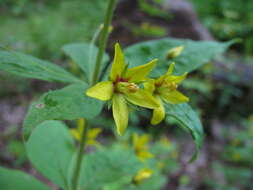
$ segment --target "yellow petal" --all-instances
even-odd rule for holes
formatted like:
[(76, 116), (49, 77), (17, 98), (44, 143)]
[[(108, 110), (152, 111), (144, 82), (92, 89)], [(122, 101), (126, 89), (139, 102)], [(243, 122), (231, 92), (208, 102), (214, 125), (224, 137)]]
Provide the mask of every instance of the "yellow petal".
[(111, 99), (113, 92), (113, 83), (110, 81), (103, 81), (98, 83), (94, 86), (90, 88), (86, 91), (86, 95), (100, 100), (105, 101)]
[(138, 184), (145, 180), (149, 178), (153, 175), (153, 171), (152, 170), (148, 168), (144, 168), (144, 169), (139, 170), (137, 174), (133, 179), (133, 182), (137, 184)]
[(155, 156), (153, 154), (147, 151), (141, 151), (137, 153), (137, 157), (142, 161), (146, 161), (144, 160), (152, 158)]
[(165, 81), (171, 83), (169, 82), (173, 82), (177, 84), (181, 83), (186, 77), (187, 75), (187, 73), (183, 73), (185, 74), (179, 76), (171, 75), (166, 77), (165, 80)]
[(149, 74), (155, 65), (158, 60), (159, 59), (155, 59), (149, 62), (149, 63), (132, 68), (131, 68), (127, 70), (125, 76), (124, 74), (124, 78), (129, 79), (129, 82), (141, 82), (145, 80), (146, 80), (147, 75)]
[(145, 147), (148, 143), (150, 139), (150, 136), (146, 134), (142, 135), (141, 135), (138, 140), (137, 146), (140, 147), (145, 148)]
[(161, 95), (164, 100), (169, 103), (173, 104), (177, 104), (187, 102), (189, 101), (189, 98), (184, 95), (180, 92), (176, 90), (174, 91), (173, 91), (166, 93), (162, 93)]
[(129, 93), (125, 94), (126, 99), (133, 104), (135, 104), (135, 105), (151, 109), (157, 108), (159, 105), (159, 104), (155, 98), (148, 92), (142, 89), (140, 89), (135, 92), (131, 93)]
[(121, 76), (123, 71), (124, 71), (125, 67), (126, 67), (124, 59), (124, 55), (119, 44), (117, 42), (115, 45), (115, 51), (114, 58), (110, 74), (110, 79), (113, 81), (115, 81), (116, 78)]
[(158, 102), (159, 102), (159, 107), (154, 109), (153, 111), (153, 115), (151, 120), (151, 124), (153, 125), (157, 125), (158, 124), (164, 119), (165, 115), (165, 111), (163, 103), (161, 99), (162, 98), (156, 97)]
[(123, 135), (126, 128), (128, 124), (128, 109), (126, 101), (122, 95), (115, 94), (113, 97), (112, 102), (113, 115), (116, 125), (117, 131), (119, 135)]
[(144, 89), (152, 94), (153, 94), (153, 93), (155, 89), (155, 80), (153, 79), (148, 79), (147, 81), (143, 83), (144, 87)]
[(87, 136), (89, 140), (93, 140), (101, 133), (102, 129), (100, 128), (93, 128), (89, 130), (87, 134)]
[(169, 75), (171, 75), (172, 74), (174, 70), (175, 62), (172, 62), (169, 66), (169, 68), (166, 74)]
[(71, 129), (70, 132), (73, 137), (78, 141), (82, 140), (81, 139), (81, 136), (79, 132), (75, 129)]
[(166, 78), (170, 77), (174, 70), (175, 62), (172, 62), (169, 66), (167, 73), (164, 75), (163, 75), (156, 80), (156, 84), (157, 82), (158, 84), (163, 82)]

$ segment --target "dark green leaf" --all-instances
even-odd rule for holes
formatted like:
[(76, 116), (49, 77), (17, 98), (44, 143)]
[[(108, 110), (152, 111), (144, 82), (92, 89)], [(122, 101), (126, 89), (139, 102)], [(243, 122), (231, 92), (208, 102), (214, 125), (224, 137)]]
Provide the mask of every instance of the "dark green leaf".
[(80, 82), (80, 80), (75, 77), (71, 74), (58, 66), (47, 61), (44, 61), (39, 59), (32, 56), (17, 52), (9, 51), (0, 51), (0, 70), (14, 74), (20, 76), (28, 78), (32, 78), (49, 81), (54, 81), (58, 82), (69, 83)]
[(67, 189), (69, 185), (67, 180), (69, 173), (69, 167), (75, 150), (74, 146), (74, 142), (72, 137), (69, 132), (67, 127), (62, 122), (58, 121), (45, 121), (36, 127), (30, 137), (27, 143), (26, 142), (27, 153), (30, 160), (36, 169), (42, 173), (45, 176), (61, 187)]
[(177, 57), (172, 61), (176, 61), (175, 70), (174, 74), (182, 74), (186, 72), (190, 72), (198, 68), (204, 64), (207, 63), (218, 55), (223, 53), (233, 42), (222, 43), (209, 41), (202, 41), (182, 40), (178, 39), (164, 38), (164, 39), (149, 41), (141, 43), (136, 44), (125, 49), (126, 58), (130, 65), (131, 66), (136, 66), (144, 64), (153, 59), (158, 58), (159, 60), (158, 65), (157, 63), (157, 68), (153, 70), (152, 75), (153, 77), (157, 77), (163, 74), (167, 71), (168, 67), (172, 60), (168, 60), (166, 56), (169, 49), (182, 45), (186, 46), (181, 55)]
[[(77, 43), (75, 44), (69, 44), (64, 46), (63, 49), (66, 55), (70, 56), (76, 64), (80, 65), (79, 66), (85, 74), (87, 81), (91, 81), (93, 73), (95, 67), (96, 57), (98, 50), (98, 48), (92, 44), (84, 43)], [(106, 53), (103, 58), (103, 63), (102, 68), (106, 67), (105, 66), (105, 63), (109, 61), (109, 57)]]
[(100, 113), (102, 108), (103, 102), (89, 97), (85, 95), (85, 92), (88, 87), (85, 83), (81, 83), (71, 85), (59, 90), (53, 91), (46, 93), (40, 97), (40, 99), (32, 104), (25, 118), (23, 126), (24, 134), (26, 138), (30, 134), (32, 129), (42, 122), (46, 120), (72, 120), (80, 118), (92, 119)]
[(188, 131), (189, 131), (194, 140), (196, 147), (196, 151), (192, 158), (192, 160), (196, 159), (196, 157), (201, 147), (203, 139), (204, 133), (203, 135), (203, 130), (202, 125), (197, 114), (192, 109), (188, 104), (184, 103), (185, 104), (167, 104), (166, 107), (166, 113), (167, 117), (174, 117), (179, 123), (179, 125)]
[(25, 173), (20, 171), (9, 169), (4, 168), (0, 167), (0, 189), (3, 190), (51, 190), (47, 186), (43, 184), (39, 181)]

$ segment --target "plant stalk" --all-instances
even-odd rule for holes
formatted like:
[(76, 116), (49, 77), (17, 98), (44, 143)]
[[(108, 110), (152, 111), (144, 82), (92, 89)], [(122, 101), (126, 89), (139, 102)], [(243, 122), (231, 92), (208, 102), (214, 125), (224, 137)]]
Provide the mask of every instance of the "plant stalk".
[[(111, 24), (112, 19), (114, 10), (116, 6), (117, 0), (109, 0), (109, 2), (106, 13), (103, 28), (101, 34), (101, 38), (99, 42), (99, 50), (96, 59), (96, 63), (95, 68), (92, 79), (92, 85), (94, 85), (98, 81), (102, 63), (103, 57), (108, 39), (109, 33), (109, 28)], [(87, 133), (90, 127), (90, 125), (88, 121), (87, 121), (83, 131), (81, 135), (81, 139), (78, 150), (77, 157), (74, 169), (74, 171), (72, 179), (72, 190), (77, 190), (78, 186), (79, 179), (82, 162), (84, 154), (85, 147), (87, 139)]]
[(84, 154), (84, 152), (87, 140), (87, 133), (89, 129), (90, 124), (86, 121), (84, 129), (81, 135), (81, 138), (78, 150), (76, 162), (72, 179), (72, 190), (77, 190), (78, 184), (80, 173), (82, 162)]
[(105, 50), (108, 39), (109, 33), (109, 28), (111, 24), (112, 19), (114, 10), (116, 6), (117, 0), (109, 0), (109, 5), (108, 3), (107, 11), (105, 17), (103, 28), (101, 34), (101, 38), (99, 42), (99, 49), (96, 60), (95, 69), (93, 75), (92, 81), (92, 85), (93, 85), (97, 82), (99, 78), (99, 74), (101, 69), (101, 66)]

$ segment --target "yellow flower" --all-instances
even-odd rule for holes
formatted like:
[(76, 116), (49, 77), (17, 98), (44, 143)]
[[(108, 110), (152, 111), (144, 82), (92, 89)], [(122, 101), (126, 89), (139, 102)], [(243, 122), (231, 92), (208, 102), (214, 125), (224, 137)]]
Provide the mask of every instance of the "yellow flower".
[(149, 135), (144, 134), (144, 135), (139, 136), (138, 134), (134, 133), (133, 136), (133, 142), (134, 150), (136, 154), (136, 155), (140, 161), (145, 161), (146, 159), (153, 158), (153, 154), (149, 152), (148, 151), (148, 144), (150, 139)]
[(169, 68), (167, 73), (164, 75), (156, 79), (150, 79), (145, 83), (144, 84), (144, 89), (145, 89), (151, 93), (156, 98), (159, 103), (159, 107), (155, 108), (153, 112), (153, 115), (151, 120), (151, 124), (155, 125), (158, 124), (164, 119), (165, 115), (165, 109), (163, 103), (163, 102), (173, 104), (177, 104), (187, 102), (189, 101), (189, 98), (185, 96), (180, 92), (177, 90), (178, 84), (180, 84), (185, 78), (187, 74), (187, 73), (184, 74), (180, 76), (171, 75), (174, 69), (174, 64), (176, 63), (172, 63)]
[(139, 170), (137, 174), (133, 179), (134, 184), (139, 184), (145, 180), (150, 178), (152, 176), (153, 172), (152, 170), (148, 168), (144, 168), (144, 169)]
[(128, 69), (124, 59), (124, 55), (118, 42), (115, 46), (115, 52), (114, 59), (111, 70), (109, 80), (100, 82), (86, 91), (87, 96), (93, 97), (103, 101), (112, 100), (112, 105), (113, 115), (116, 125), (118, 134), (121, 135), (123, 134), (128, 124), (128, 107), (127, 103), (129, 102), (138, 106), (153, 109), (159, 106), (159, 105), (155, 98), (148, 92), (143, 89), (139, 88), (137, 84), (146, 80), (149, 73), (153, 68), (157, 62), (157, 58), (144, 65)]
[[(87, 145), (99, 145), (99, 144), (96, 140), (97, 136), (101, 133), (102, 129), (98, 128), (93, 128), (89, 130), (88, 129), (87, 136)], [(75, 129), (71, 129), (70, 132), (74, 138), (78, 141), (82, 140), (81, 139), (81, 135), (83, 132), (85, 125), (85, 120), (83, 119), (79, 119), (77, 124), (77, 128)]]
[(178, 46), (174, 48), (173, 48), (168, 51), (167, 56), (168, 59), (172, 59), (180, 55), (184, 49), (186, 47), (182, 46)]

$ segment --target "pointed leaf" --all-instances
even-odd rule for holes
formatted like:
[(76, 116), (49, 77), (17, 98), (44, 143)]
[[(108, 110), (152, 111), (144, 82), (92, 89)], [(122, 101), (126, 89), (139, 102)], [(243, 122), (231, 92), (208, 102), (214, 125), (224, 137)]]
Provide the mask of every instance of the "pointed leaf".
[(42, 80), (60, 82), (67, 83), (71, 83), (80, 82), (80, 80), (71, 74), (55, 64), (53, 64), (47, 61), (41, 60), (32, 56), (17, 52), (11, 51), (0, 51), (0, 70), (14, 74), (20, 76), (28, 78), (32, 78)]
[(188, 104), (184, 103), (185, 104), (166, 104), (165, 108), (166, 110), (166, 116), (169, 117), (174, 117), (179, 123), (179, 125), (185, 129), (190, 132), (191, 135), (194, 140), (196, 147), (196, 151), (191, 160), (195, 160), (200, 149), (202, 144), (203, 138), (204, 137), (202, 125), (198, 116), (192, 109)]
[[(131, 67), (137, 66), (156, 58), (158, 59), (157, 67), (152, 73), (152, 77), (158, 77), (162, 74), (166, 73), (170, 63), (171, 65), (172, 61), (176, 62), (175, 67), (174, 74), (178, 75), (186, 72), (190, 72), (196, 69), (206, 63), (210, 61), (218, 55), (224, 53), (229, 46), (235, 42), (222, 43), (211, 41), (200, 41), (184, 40), (168, 38), (163, 38), (165, 39), (155, 40), (139, 43), (131, 46), (125, 49), (125, 54), (127, 62), (129, 62)], [(185, 46), (184, 52), (174, 59), (168, 59), (166, 55), (167, 55), (168, 50), (181, 45)]]

